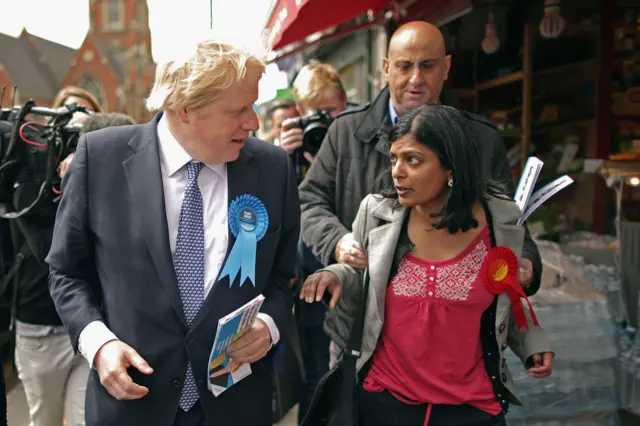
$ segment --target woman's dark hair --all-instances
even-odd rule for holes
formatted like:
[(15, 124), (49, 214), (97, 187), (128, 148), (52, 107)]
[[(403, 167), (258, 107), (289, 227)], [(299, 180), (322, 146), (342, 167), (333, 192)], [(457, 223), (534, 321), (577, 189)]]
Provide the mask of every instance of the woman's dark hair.
[[(430, 149), (438, 158), (443, 169), (452, 171), (453, 185), (441, 210), (431, 215), (442, 219), (432, 225), (438, 229), (447, 228), (450, 233), (455, 233), (459, 230), (466, 231), (479, 225), (473, 214), (473, 209), (478, 201), (484, 201), (488, 193), (497, 194), (504, 193), (493, 183), (489, 183), (483, 167), (479, 146), (478, 136), (469, 119), (464, 113), (452, 107), (441, 105), (426, 105), (411, 111), (401, 118), (386, 136), (389, 149), (392, 143), (405, 136), (410, 135)], [(387, 197), (398, 198), (395, 188), (382, 192)]]

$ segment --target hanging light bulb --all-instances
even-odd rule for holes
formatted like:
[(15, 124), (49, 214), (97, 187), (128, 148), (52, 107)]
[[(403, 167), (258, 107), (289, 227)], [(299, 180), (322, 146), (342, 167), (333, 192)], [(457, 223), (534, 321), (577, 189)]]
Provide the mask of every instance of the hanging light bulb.
[(565, 21), (560, 14), (561, 10), (561, 0), (545, 0), (544, 5), (544, 16), (540, 23), (539, 29), (542, 36), (546, 38), (557, 38), (563, 31), (565, 27)]
[(493, 13), (489, 13), (488, 17), (488, 21), (485, 27), (485, 35), (481, 43), (481, 47), (486, 54), (492, 54), (498, 51), (500, 45), (500, 41), (497, 34), (494, 22), (494, 18)]

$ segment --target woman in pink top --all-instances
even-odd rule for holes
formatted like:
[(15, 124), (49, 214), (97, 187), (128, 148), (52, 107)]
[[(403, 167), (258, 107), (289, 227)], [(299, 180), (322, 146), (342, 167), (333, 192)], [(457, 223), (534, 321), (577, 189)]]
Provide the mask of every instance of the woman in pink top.
[[(487, 181), (483, 173), (476, 136), (463, 114), (456, 109), (440, 105), (431, 105), (416, 109), (402, 118), (389, 135), (392, 175), (395, 187), (389, 194), (369, 196), (363, 201), (353, 226), (354, 236), (368, 256), (370, 277), (362, 349), (358, 364), (360, 380), (359, 403), (359, 426), (475, 426), (506, 425), (504, 416), (510, 403), (521, 404), (506, 364), (504, 352), (508, 345), (520, 357), (532, 376), (542, 377), (550, 375), (553, 356), (546, 334), (527, 316), (530, 328), (517, 328), (512, 318), (510, 301), (506, 294), (495, 295), (486, 288), (481, 268), (489, 250), (496, 245), (506, 246), (521, 255), (525, 229), (515, 224), (521, 213), (513, 201), (507, 198), (496, 185)], [(330, 266), (308, 278), (300, 296), (309, 302), (322, 299), (326, 288), (331, 294), (331, 311), (324, 326), (335, 343), (344, 348), (351, 329), (361, 294), (363, 271), (342, 264)]]

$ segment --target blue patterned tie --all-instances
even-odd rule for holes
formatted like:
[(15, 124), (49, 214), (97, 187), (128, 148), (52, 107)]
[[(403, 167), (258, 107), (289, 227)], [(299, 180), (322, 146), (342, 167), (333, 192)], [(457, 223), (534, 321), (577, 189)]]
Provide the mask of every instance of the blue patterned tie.
[[(201, 162), (191, 162), (187, 165), (188, 177), (180, 215), (177, 240), (174, 259), (174, 265), (185, 317), (190, 328), (204, 301), (204, 229), (202, 196), (198, 186), (197, 178), (203, 166)], [(188, 412), (199, 398), (196, 384), (190, 364), (188, 365), (179, 407)]]

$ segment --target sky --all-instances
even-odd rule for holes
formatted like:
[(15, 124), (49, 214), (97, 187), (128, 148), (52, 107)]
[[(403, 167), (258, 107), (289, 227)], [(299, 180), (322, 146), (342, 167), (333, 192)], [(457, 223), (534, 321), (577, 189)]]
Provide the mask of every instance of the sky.
[[(260, 43), (263, 26), (272, 0), (212, 0), (213, 8), (213, 30), (210, 30), (210, 0), (147, 0), (152, 41), (152, 55), (157, 62), (169, 57), (179, 48), (179, 40), (188, 40), (208, 32), (225, 40), (254, 49)], [(0, 32), (13, 36), (18, 36), (24, 26), (31, 34), (77, 49), (82, 43), (89, 27), (89, 0), (0, 0), (0, 8), (2, 15), (0, 22)], [(286, 87), (286, 76), (278, 71), (276, 64), (267, 67), (267, 72), (261, 82), (259, 103), (272, 99), (278, 88)]]

